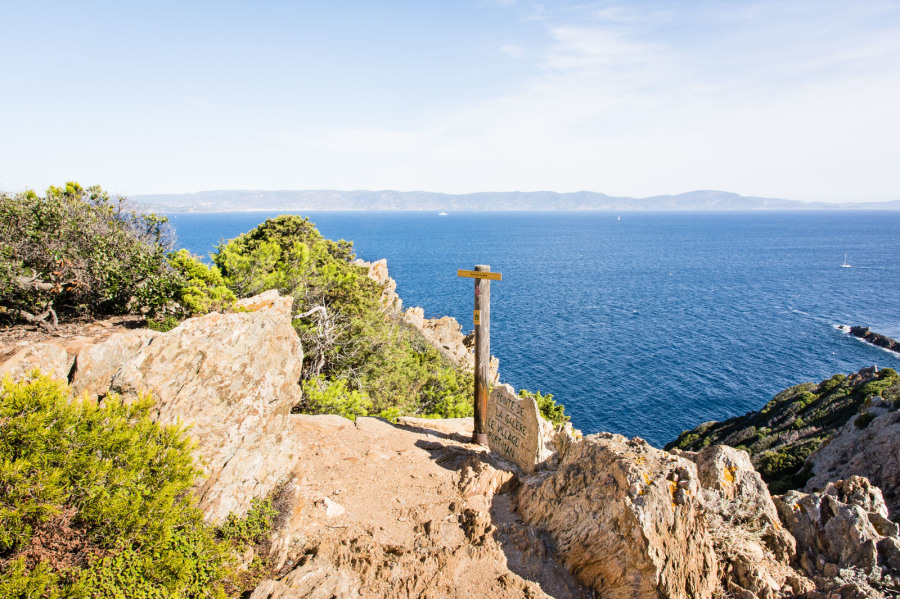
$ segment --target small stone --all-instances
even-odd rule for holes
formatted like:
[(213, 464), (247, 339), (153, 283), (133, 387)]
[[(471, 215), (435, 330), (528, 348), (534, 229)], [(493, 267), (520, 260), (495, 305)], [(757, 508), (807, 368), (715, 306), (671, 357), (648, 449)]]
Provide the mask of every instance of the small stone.
[(337, 517), (342, 515), (347, 511), (344, 507), (338, 504), (327, 497), (322, 497), (318, 503), (324, 507), (326, 517), (331, 518)]
[(839, 568), (836, 564), (832, 563), (826, 563), (823, 569), (823, 573), (826, 578), (837, 578), (839, 575)]

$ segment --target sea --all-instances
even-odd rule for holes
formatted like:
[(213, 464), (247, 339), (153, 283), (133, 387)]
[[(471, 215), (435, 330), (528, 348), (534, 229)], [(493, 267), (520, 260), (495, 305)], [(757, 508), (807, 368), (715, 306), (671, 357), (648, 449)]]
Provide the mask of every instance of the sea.
[[(626, 212), (459, 212), (304, 212), (327, 238), (352, 240), (358, 257), (371, 261), (385, 258), (405, 306), (422, 306), (427, 317), (453, 316), (467, 333), (473, 329), (473, 279), (459, 278), (456, 271), (484, 263), (503, 278), (491, 283), (491, 353), (500, 359), (501, 382), (554, 395), (584, 434), (604, 431), (640, 437), (659, 447), (701, 423), (758, 410), (781, 389), (873, 365), (900, 369), (900, 355), (864, 343), (839, 330), (837, 325), (863, 325), (900, 340), (900, 211)], [(207, 258), (218, 242), (238, 236), (278, 212), (169, 214), (180, 246)]]

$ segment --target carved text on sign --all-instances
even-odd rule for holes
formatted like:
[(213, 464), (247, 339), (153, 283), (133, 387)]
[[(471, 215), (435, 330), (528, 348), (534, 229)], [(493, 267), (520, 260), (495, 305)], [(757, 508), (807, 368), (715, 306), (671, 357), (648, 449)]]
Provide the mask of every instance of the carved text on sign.
[(529, 397), (521, 398), (513, 394), (507, 386), (500, 386), (493, 391), (488, 400), (486, 421), (488, 441), (490, 449), (520, 466), (524, 472), (533, 472), (541, 454), (542, 443), (539, 411), (535, 400)]

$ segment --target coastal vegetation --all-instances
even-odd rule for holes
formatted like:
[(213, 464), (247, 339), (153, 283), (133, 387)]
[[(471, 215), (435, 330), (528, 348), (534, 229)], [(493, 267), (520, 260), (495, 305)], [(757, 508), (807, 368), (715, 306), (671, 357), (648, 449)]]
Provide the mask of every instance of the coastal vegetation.
[(126, 406), (115, 393), (107, 396), (102, 406), (92, 401), (74, 399), (66, 383), (36, 374), (16, 384), (7, 377), (0, 384), (0, 597), (94, 598), (221, 597), (255, 586), (250, 578), (271, 574), (264, 563), (247, 569), (239, 567), (237, 554), (265, 542), (277, 516), (270, 500), (257, 500), (243, 517), (231, 515), (218, 528), (206, 523), (189, 490), (200, 473), (194, 460), (192, 443), (181, 425), (160, 425), (151, 419), (153, 401), (150, 396)]
[[(125, 198), (113, 197), (98, 186), (86, 188), (71, 181), (62, 187), (50, 187), (43, 196), (31, 191), (14, 195), (0, 194), (0, 320), (38, 324), (51, 330), (62, 319), (121, 314), (143, 314), (150, 328), (166, 331), (188, 317), (232, 309), (235, 301), (273, 288), (294, 298), (294, 325), (304, 347), (303, 401), (294, 408), (297, 412), (339, 414), (347, 417), (416, 415), (428, 417), (459, 417), (471, 415), (472, 377), (427, 342), (420, 332), (382, 304), (383, 287), (368, 277), (366, 268), (354, 263), (353, 242), (326, 240), (307, 218), (289, 214), (267, 220), (251, 231), (216, 246), (210, 265), (183, 249), (173, 253), (174, 236), (165, 216), (135, 210)], [(539, 403), (548, 418), (559, 423), (563, 408), (538, 393)]]
[(759, 411), (732, 418), (723, 422), (708, 422), (682, 434), (664, 448), (697, 451), (710, 445), (723, 444), (748, 451), (755, 467), (774, 494), (780, 494), (792, 489), (801, 489), (812, 474), (804, 465), (806, 458), (840, 428), (852, 420), (857, 427), (864, 428), (874, 419), (873, 409), (900, 409), (900, 375), (889, 367), (876, 372), (849, 375), (838, 374), (819, 383), (803, 383), (780, 392)]

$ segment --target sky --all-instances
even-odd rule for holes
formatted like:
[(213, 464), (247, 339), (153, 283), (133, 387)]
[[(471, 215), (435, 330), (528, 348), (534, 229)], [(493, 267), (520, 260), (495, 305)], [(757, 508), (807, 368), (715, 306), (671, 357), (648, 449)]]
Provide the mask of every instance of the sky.
[(72, 180), (127, 195), (227, 189), (384, 189), (464, 193), (484, 191), (593, 191), (636, 198), (713, 188), (748, 195), (811, 201), (883, 201), (900, 199), (900, 0), (782, 0), (546, 1), (515, 0), (305, 1), (0, 1), (0, 191), (42, 190)]

